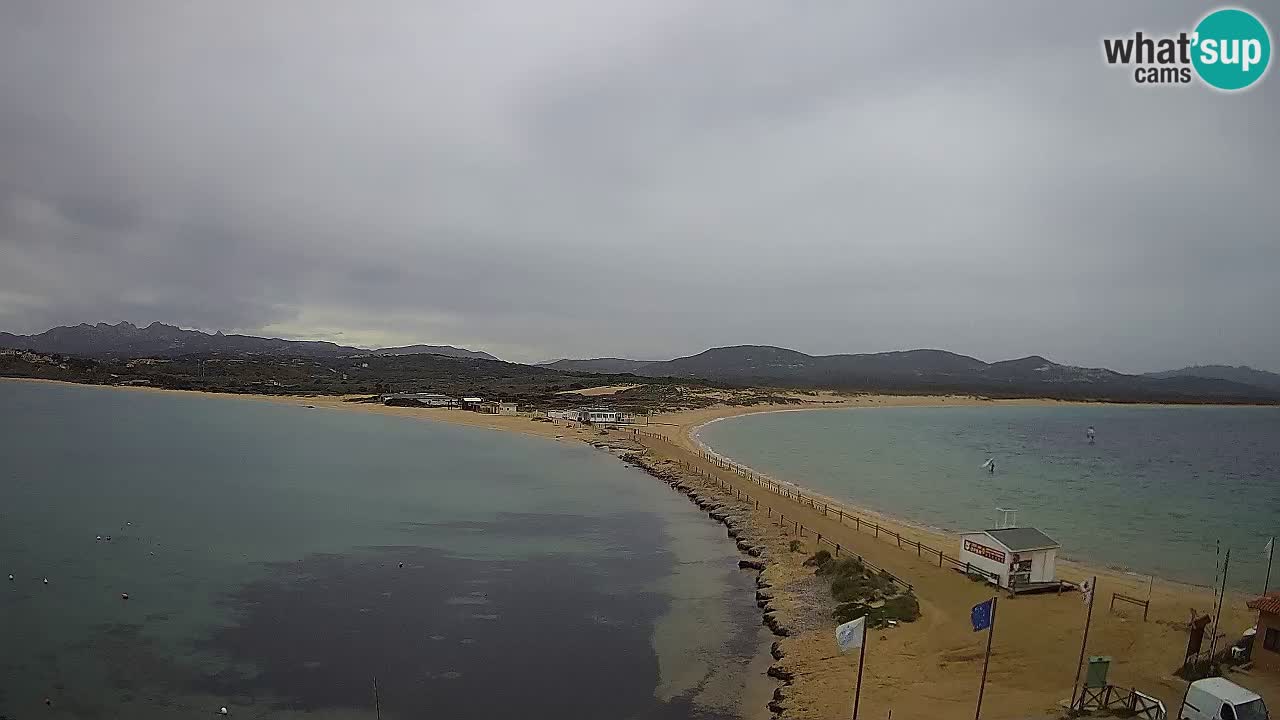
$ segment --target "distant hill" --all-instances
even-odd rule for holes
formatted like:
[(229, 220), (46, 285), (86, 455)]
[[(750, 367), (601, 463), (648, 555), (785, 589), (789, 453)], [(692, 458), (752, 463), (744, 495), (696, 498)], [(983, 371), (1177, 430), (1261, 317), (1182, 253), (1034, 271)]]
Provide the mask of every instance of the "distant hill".
[(427, 345), (420, 344), (408, 346), (383, 348), (372, 351), (376, 355), (387, 355), (435, 354), (449, 357), (470, 358), (493, 360), (498, 360), (498, 358), (488, 353), (481, 351), (476, 351), (444, 345)]
[(211, 334), (156, 322), (141, 328), (127, 321), (113, 325), (104, 323), (57, 327), (36, 335), (17, 335), (0, 332), (0, 347), (96, 358), (170, 358), (188, 355), (219, 356), (265, 355), (318, 358), (373, 353), (388, 355), (426, 353), (457, 357), (496, 359), (490, 355), (453, 347), (420, 345), (373, 351), (321, 341), (297, 341), (218, 332)]
[(1259, 370), (1246, 366), (1206, 365), (1202, 366), (1191, 366), (1176, 370), (1148, 373), (1144, 377), (1164, 379), (1193, 377), (1223, 380), (1246, 384), (1271, 390), (1280, 391), (1280, 374)]
[(616, 358), (597, 358), (593, 359), (575, 360), (565, 359), (537, 364), (541, 367), (564, 371), (586, 372), (607, 374), (622, 373), (644, 374), (642, 370), (648, 366), (661, 363), (662, 361), (633, 360)]
[(548, 365), (557, 369), (593, 372), (625, 372), (648, 377), (692, 378), (720, 383), (790, 387), (819, 387), (847, 390), (875, 390), (895, 392), (956, 392), (1003, 396), (1036, 396), (1069, 399), (1107, 399), (1127, 401), (1280, 401), (1280, 388), (1261, 387), (1227, 378), (1185, 377), (1153, 377), (1123, 374), (1103, 368), (1085, 368), (1059, 364), (1037, 355), (993, 363), (946, 351), (929, 349), (876, 353), (815, 356), (780, 347), (747, 345), (709, 349), (696, 355), (665, 361), (632, 361), (623, 359), (563, 360)]

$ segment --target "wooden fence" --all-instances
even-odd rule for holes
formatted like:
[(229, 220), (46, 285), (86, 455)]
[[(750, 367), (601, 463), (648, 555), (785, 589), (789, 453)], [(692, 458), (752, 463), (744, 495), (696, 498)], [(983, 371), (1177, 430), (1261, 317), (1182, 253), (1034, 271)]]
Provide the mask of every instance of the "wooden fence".
[(1085, 687), (1072, 710), (1082, 713), (1097, 710), (1126, 711), (1134, 716), (1148, 720), (1167, 720), (1167, 710), (1161, 701), (1134, 688), (1127, 688), (1111, 685), (1100, 687)]
[(1114, 611), (1115, 603), (1118, 600), (1143, 607), (1143, 622), (1147, 621), (1149, 609), (1149, 601), (1144, 600), (1120, 593), (1113, 593), (1110, 605), (1110, 611)]
[[(893, 543), (903, 550), (915, 549), (919, 558), (937, 558), (938, 567), (950, 567), (971, 576), (976, 576), (992, 582), (998, 582), (998, 576), (946, 554), (941, 550), (903, 536), (894, 530), (850, 512), (844, 508), (803, 494), (796, 489), (783, 485), (714, 454), (699, 450), (692, 454), (723, 470), (731, 472), (773, 493), (820, 511), (828, 518), (837, 520), (843, 526), (866, 532)], [(816, 537), (819, 545), (824, 542), (834, 548), (837, 556), (846, 549), (793, 520), (790, 525), (801, 538), (806, 530)], [(679, 461), (685, 469), (699, 476), (713, 479), (723, 487), (732, 488), (713, 473), (707, 473), (691, 463)], [(652, 439), (682, 450), (665, 436), (632, 428), (631, 433)], [(859, 556), (864, 565), (888, 574), (901, 584), (911, 586), (888, 572), (872, 566)], [(740, 498), (752, 501), (746, 493), (737, 490)], [(767, 516), (772, 517), (773, 509), (766, 506)], [(779, 523), (784, 521), (779, 512)]]

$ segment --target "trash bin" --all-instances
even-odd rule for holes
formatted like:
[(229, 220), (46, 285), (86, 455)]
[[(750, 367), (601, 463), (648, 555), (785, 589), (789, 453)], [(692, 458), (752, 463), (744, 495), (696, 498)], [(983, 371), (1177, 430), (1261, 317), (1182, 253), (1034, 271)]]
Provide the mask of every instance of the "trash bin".
[(1085, 681), (1085, 687), (1092, 688), (1098, 688), (1107, 686), (1107, 675), (1110, 663), (1112, 658), (1108, 656), (1092, 656), (1088, 658), (1088, 666)]

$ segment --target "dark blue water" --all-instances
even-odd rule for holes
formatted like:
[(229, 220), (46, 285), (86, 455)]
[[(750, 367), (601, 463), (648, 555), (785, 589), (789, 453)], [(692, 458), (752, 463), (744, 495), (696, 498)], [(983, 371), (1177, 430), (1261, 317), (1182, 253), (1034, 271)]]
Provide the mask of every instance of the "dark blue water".
[[(699, 435), (711, 447), (761, 471), (876, 510), (951, 531), (993, 526), (996, 507), (1017, 509), (1019, 523), (1041, 528), (1063, 544), (1066, 556), (1192, 582), (1212, 583), (1219, 545), (1233, 548), (1229, 578), (1235, 587), (1260, 591), (1266, 564), (1263, 548), (1271, 534), (1280, 534), (1280, 408), (1109, 406), (994, 406), (990, 407), (872, 408), (761, 414), (725, 420), (706, 426)], [(979, 466), (994, 455), (998, 471), (992, 476)], [(1096, 443), (1087, 443), (1086, 428), (1096, 427)]]
[(736, 570), (736, 551), (716, 524), (663, 484), (586, 445), (369, 414), (236, 399), (0, 382), (0, 578), (0, 630), (0, 713), (11, 717), (168, 718), (202, 716), (228, 705), (233, 717), (373, 717), (375, 676), (383, 717), (735, 717), (761, 640), (750, 578)]

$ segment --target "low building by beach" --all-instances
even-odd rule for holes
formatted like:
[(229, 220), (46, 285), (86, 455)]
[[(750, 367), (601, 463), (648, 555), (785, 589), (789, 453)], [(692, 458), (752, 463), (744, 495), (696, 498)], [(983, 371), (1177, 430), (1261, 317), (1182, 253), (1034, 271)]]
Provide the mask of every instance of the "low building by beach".
[(600, 408), (587, 408), (579, 411), (579, 419), (582, 422), (599, 423), (618, 423), (623, 422), (623, 413), (609, 408)]
[(390, 393), (381, 395), (380, 400), (386, 405), (437, 407), (455, 407), (459, 404), (456, 399), (443, 394), (424, 392), (404, 392), (402, 393)]
[(494, 401), (489, 401), (481, 404), (479, 410), (480, 412), (497, 415), (517, 415), (517, 405), (514, 403)]
[(999, 587), (1014, 590), (1028, 590), (1040, 588), (1057, 587), (1059, 583), (1056, 577), (1056, 553), (1061, 545), (1038, 529), (1027, 527), (1008, 527), (962, 533), (959, 560), (988, 574)]
[(1249, 608), (1258, 612), (1258, 620), (1250, 657), (1257, 669), (1280, 674), (1280, 591), (1268, 593), (1246, 604)]
[(462, 397), (459, 402), (459, 407), (464, 410), (479, 411), (484, 401), (482, 397)]

